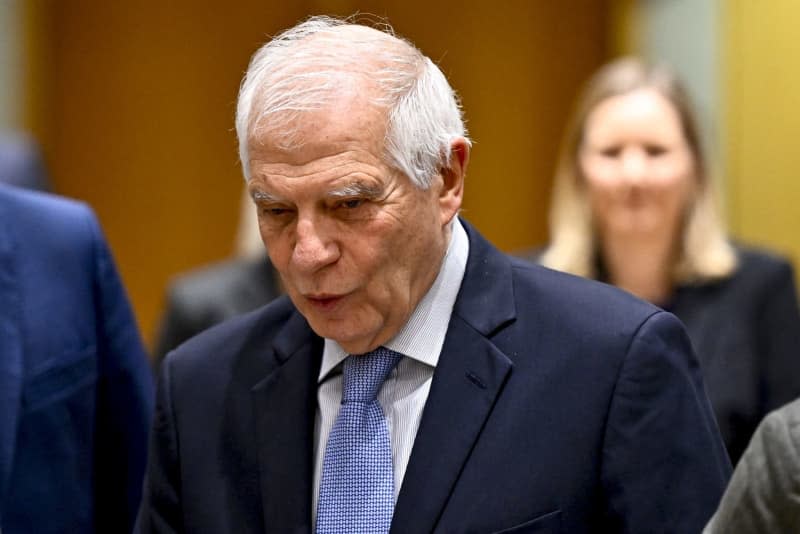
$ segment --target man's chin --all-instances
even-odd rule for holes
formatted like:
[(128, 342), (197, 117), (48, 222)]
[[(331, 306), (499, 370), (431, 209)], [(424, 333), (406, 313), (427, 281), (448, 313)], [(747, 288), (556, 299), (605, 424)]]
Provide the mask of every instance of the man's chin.
[(348, 325), (338, 324), (334, 324), (330, 321), (326, 321), (308, 320), (312, 329), (318, 336), (335, 341), (346, 351), (350, 354), (359, 354), (367, 352), (375, 348), (370, 345), (375, 336), (365, 334), (362, 329), (348, 328)]

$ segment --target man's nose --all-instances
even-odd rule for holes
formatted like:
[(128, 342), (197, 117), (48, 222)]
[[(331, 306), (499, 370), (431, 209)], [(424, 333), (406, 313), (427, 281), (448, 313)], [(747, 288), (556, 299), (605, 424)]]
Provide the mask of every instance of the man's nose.
[(340, 252), (336, 241), (331, 234), (331, 230), (325, 222), (311, 217), (306, 217), (298, 220), (296, 228), (296, 236), (294, 248), (292, 252), (292, 262), (295, 267), (302, 272), (310, 274), (334, 262), (338, 259)]

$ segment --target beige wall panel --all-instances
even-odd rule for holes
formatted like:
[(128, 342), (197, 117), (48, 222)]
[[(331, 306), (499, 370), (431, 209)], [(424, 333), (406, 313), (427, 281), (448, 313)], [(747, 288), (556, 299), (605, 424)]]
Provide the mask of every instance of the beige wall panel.
[(800, 42), (797, 38), (797, 27), (800, 22), (800, 3), (788, 0), (761, 2), (737, 0), (726, 4), (725, 62), (726, 72), (724, 95), (726, 114), (726, 136), (725, 151), (728, 174), (728, 198), (731, 227), (735, 235), (745, 240), (770, 246), (790, 255), (797, 262), (800, 258), (800, 181), (798, 177), (800, 158), (797, 141), (800, 136), (800, 65), (796, 60), (800, 55)]

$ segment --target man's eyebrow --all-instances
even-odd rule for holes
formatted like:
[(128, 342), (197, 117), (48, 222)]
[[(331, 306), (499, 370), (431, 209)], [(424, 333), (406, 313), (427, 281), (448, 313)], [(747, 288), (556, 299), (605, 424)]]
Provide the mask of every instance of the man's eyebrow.
[(381, 193), (383, 189), (379, 184), (369, 184), (361, 182), (355, 182), (331, 191), (326, 194), (326, 196), (336, 198), (356, 197), (377, 198)]
[(275, 196), (261, 190), (256, 190), (251, 193), (252, 199), (256, 202), (267, 202), (265, 203), (274, 202), (278, 202), (281, 200)]

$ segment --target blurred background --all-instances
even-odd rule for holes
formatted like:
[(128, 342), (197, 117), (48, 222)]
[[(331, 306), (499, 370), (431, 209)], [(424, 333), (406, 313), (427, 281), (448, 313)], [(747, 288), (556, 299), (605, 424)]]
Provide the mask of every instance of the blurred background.
[(461, 96), (474, 146), (467, 184), (464, 215), (501, 249), (511, 251), (547, 242), (546, 216), (557, 146), (577, 88), (598, 66), (616, 55), (634, 53), (673, 64), (692, 91), (723, 192), (728, 224), (734, 236), (777, 249), (797, 261), (800, 256), (800, 186), (797, 179), (800, 153), (793, 140), (800, 138), (800, 40), (795, 38), (800, 2), (789, 0), (566, 0), (448, 1), (422, 0), (239, 0), (224, 3), (206, 0), (0, 0), (0, 129), (27, 132), (39, 142), (56, 192), (86, 201), (95, 209), (111, 244), (146, 340), (152, 344), (164, 303), (166, 285), (174, 274), (233, 255), (242, 180), (237, 158), (233, 119), (238, 85), (252, 53), (272, 35), (312, 14), (350, 14), (357, 11), (383, 16), (439, 64)]

